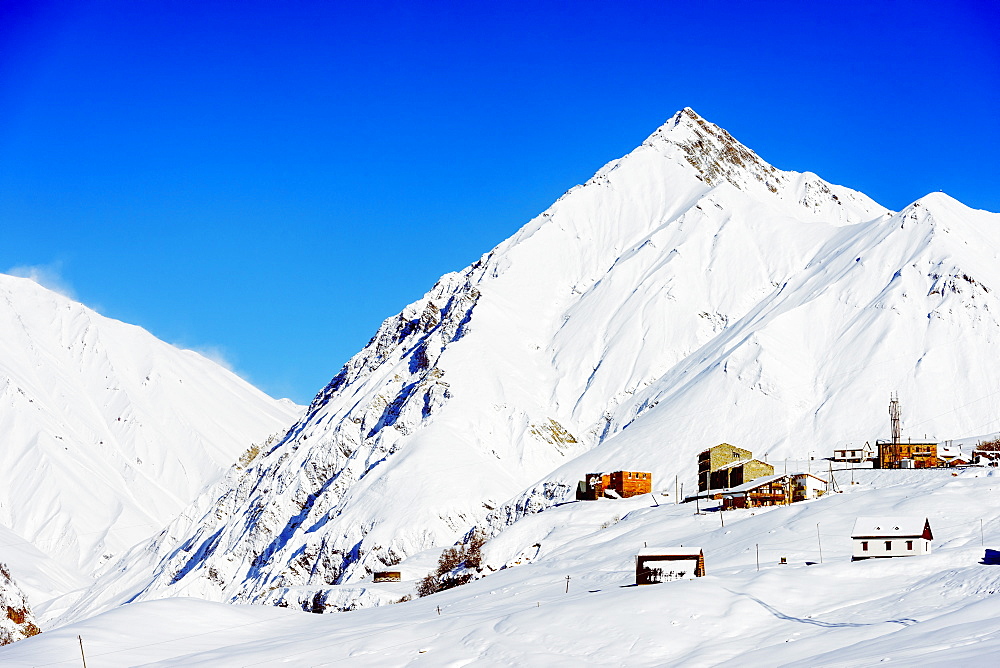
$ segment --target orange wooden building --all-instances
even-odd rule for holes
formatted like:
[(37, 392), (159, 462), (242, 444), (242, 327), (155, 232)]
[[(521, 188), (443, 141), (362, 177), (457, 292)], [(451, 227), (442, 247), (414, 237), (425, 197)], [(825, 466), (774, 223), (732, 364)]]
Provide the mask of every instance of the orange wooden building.
[(577, 500), (594, 500), (607, 496), (612, 496), (609, 491), (613, 492), (613, 496), (624, 498), (652, 492), (652, 482), (651, 473), (647, 472), (627, 471), (616, 471), (609, 473), (593, 473), (587, 474), (584, 480), (579, 482), (576, 496)]

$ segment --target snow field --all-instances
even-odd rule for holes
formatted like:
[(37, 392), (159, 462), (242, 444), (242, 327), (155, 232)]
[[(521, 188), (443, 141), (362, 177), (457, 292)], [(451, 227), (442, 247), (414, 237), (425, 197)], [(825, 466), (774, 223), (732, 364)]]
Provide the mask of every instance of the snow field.
[[(599, 656), (604, 662), (654, 666), (777, 665), (856, 666), (891, 660), (894, 665), (943, 665), (960, 655), (968, 665), (988, 665), (1000, 643), (1000, 568), (980, 564), (984, 545), (1000, 545), (1000, 478), (983, 469), (967, 469), (953, 477), (950, 471), (854, 471), (858, 483), (843, 493), (785, 507), (695, 514), (693, 503), (674, 505), (661, 495), (657, 508), (649, 495), (624, 500), (568, 503), (522, 519), (484, 546), (485, 561), (495, 568), (518, 559), (522, 562), (464, 586), (405, 603), (322, 616), (254, 606), (229, 606), (190, 599), (171, 599), (132, 604), (0, 650), (3, 666), (53, 665), (74, 660), (72, 642), (79, 633), (101, 665), (212, 666), (292, 665), (301, 666), (507, 665), (568, 666)], [(928, 515), (935, 536), (933, 555), (851, 563), (850, 531), (856, 516), (861, 515)], [(651, 545), (697, 545), (704, 548), (708, 575), (700, 579), (634, 587), (634, 556), (645, 542)], [(398, 566), (406, 573), (417, 573), (433, 561), (423, 554)], [(817, 523), (822, 543), (823, 563), (818, 563)], [(756, 545), (760, 547), (760, 572), (756, 566)]]

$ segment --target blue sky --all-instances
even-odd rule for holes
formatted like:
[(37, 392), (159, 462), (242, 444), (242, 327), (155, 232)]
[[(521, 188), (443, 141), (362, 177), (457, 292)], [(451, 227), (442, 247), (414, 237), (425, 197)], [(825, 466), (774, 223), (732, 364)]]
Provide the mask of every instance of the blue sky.
[(689, 105), (780, 168), (814, 171), (828, 180), (861, 190), (893, 209), (941, 189), (972, 206), (1000, 212), (1000, 11), (996, 2), (679, 3), (529, 2), (16, 2), (0, 2), (0, 271), (36, 272), (107, 315), (141, 325), (167, 341), (224, 357), (236, 370), (269, 393), (305, 403), (374, 332), (380, 322), (423, 294), (442, 273), (464, 268), (609, 160), (628, 152), (678, 109)]

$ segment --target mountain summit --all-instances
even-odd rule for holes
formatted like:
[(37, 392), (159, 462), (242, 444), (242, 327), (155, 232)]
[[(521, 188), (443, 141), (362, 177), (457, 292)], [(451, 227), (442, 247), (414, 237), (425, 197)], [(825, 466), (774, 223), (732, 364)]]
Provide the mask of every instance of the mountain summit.
[(994, 416), (977, 398), (1000, 381), (1000, 371), (977, 363), (997, 354), (1000, 215), (972, 211), (934, 195), (895, 214), (855, 191), (825, 182), (814, 174), (777, 170), (715, 125), (684, 108), (628, 155), (609, 163), (471, 266), (443, 277), (424, 297), (382, 323), (372, 340), (339, 371), (282, 439), (229, 473), (150, 543), (138, 546), (78, 604), (70, 619), (128, 600), (178, 595), (256, 602), (325, 601), (335, 585), (354, 582), (428, 548), (449, 544), (478, 524), (495, 533), (522, 515), (570, 498), (575, 481), (588, 471), (619, 468), (652, 471), (656, 489), (672, 488), (675, 476), (693, 478), (696, 452), (725, 440), (776, 458), (826, 453), (839, 441), (883, 434), (886, 396), (895, 389), (905, 396), (920, 432), (965, 436)]

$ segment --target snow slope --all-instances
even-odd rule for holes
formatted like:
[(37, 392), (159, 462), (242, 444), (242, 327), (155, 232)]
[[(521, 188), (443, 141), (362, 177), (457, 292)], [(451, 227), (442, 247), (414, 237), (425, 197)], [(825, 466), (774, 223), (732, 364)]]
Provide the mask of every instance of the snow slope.
[(813, 174), (780, 171), (689, 109), (685, 108), (628, 155), (604, 167), (472, 266), (442, 278), (426, 297), (385, 321), (370, 343), (321, 391), (288, 436), (207, 492), (158, 536), (125, 555), (64, 619), (76, 620), (125, 601), (182, 595), (224, 601), (280, 603), (286, 590), (295, 604), (323, 596), (431, 547), (449, 544), (477, 524), (498, 535), (519, 518), (569, 498), (574, 483), (587, 471), (622, 468), (652, 471), (657, 488), (672, 487), (675, 475), (693, 485), (695, 454), (724, 440), (776, 459), (828, 452), (836, 442), (885, 436), (887, 395), (897, 390), (904, 400), (904, 435), (955, 438), (997, 429), (999, 368), (986, 362), (998, 354), (1000, 215), (971, 210), (941, 193), (927, 196), (895, 214), (850, 189), (828, 184)]
[(260, 442), (294, 422), (300, 409), (287, 401), (275, 401), (225, 369), (194, 352), (171, 347), (140, 328), (104, 317), (84, 306), (25, 279), (0, 274), (0, 434), (0, 561), (10, 564), (15, 579), (26, 584), (33, 605), (86, 584), (101, 564), (160, 528), (222, 474), (254, 441)]
[[(321, 615), (257, 606), (233, 606), (182, 598), (136, 603), (1, 649), (0, 661), (4, 666), (76, 665), (76, 634), (85, 638), (89, 661), (105, 666), (401, 666), (405, 665), (570, 666), (599, 657), (604, 664), (648, 666), (868, 666), (888, 662), (895, 666), (993, 666), (1000, 644), (1000, 567), (980, 564), (985, 547), (1000, 545), (1000, 477), (984, 470), (969, 469), (953, 476), (951, 471), (857, 471), (853, 487), (845, 470), (836, 475), (844, 492), (789, 506), (727, 512), (695, 514), (693, 504), (675, 505), (661, 495), (656, 506), (649, 495), (626, 500), (568, 503), (523, 519), (485, 545), (486, 560), (496, 568), (527, 547), (537, 546), (534, 557), (456, 589), (392, 606)], [(923, 557), (851, 562), (850, 528), (858, 514), (927, 516), (934, 532), (934, 553)], [(698, 545), (704, 547), (707, 577), (635, 588), (633, 555), (647, 542), (651, 545)]]

